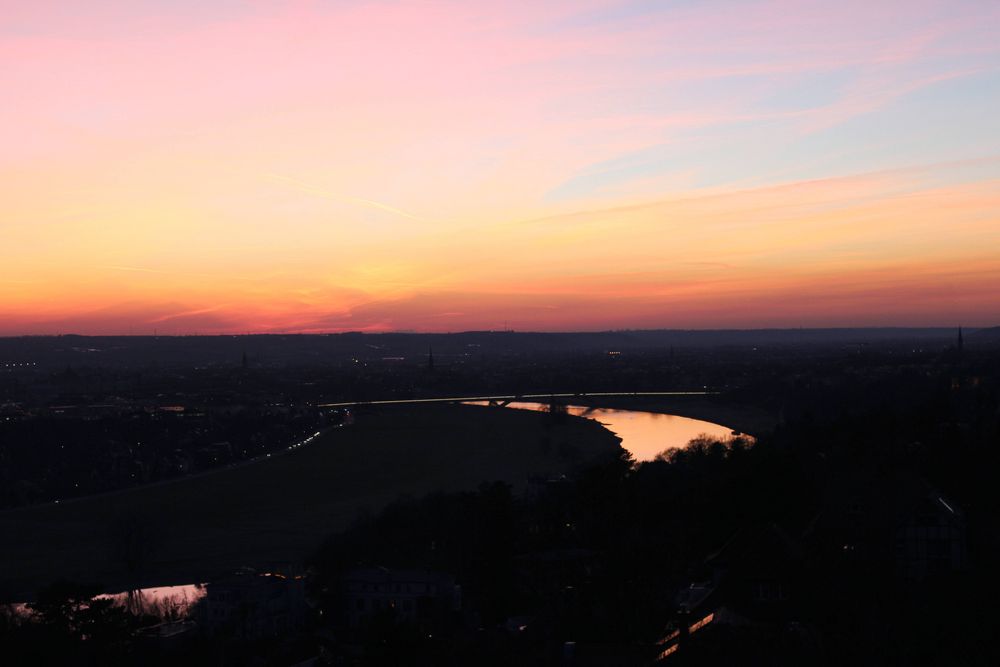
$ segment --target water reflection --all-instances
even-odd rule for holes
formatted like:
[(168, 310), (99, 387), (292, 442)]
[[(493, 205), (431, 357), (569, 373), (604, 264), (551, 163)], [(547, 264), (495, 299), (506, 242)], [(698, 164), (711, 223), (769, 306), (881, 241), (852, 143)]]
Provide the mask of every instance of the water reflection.
[(98, 596), (115, 600), (116, 605), (123, 606), (135, 613), (141, 613), (164, 618), (182, 618), (186, 616), (197, 602), (206, 595), (204, 585), (196, 584), (155, 587)]
[[(115, 593), (98, 594), (94, 599), (110, 599), (114, 601), (114, 606), (123, 607), (133, 614), (154, 616), (164, 620), (174, 620), (185, 618), (192, 610), (195, 604), (206, 595), (205, 584), (189, 584), (183, 585), (153, 587)], [(3, 605), (12, 613), (19, 616), (31, 616), (33, 612), (26, 602)]]
[[(626, 449), (639, 461), (651, 460), (666, 449), (684, 447), (693, 439), (703, 435), (726, 440), (734, 435), (730, 428), (709, 422), (675, 415), (642, 411), (613, 409), (571, 405), (565, 407), (568, 414), (590, 418), (597, 420), (622, 439), (622, 447)], [(551, 407), (548, 403), (530, 402), (512, 402), (506, 407), (538, 411), (548, 411)], [(489, 405), (488, 401), (474, 401), (466, 403), (472, 405)]]

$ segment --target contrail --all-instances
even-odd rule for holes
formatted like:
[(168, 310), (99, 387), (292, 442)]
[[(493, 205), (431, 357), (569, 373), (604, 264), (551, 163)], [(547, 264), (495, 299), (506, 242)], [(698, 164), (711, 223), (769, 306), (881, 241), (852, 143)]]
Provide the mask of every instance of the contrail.
[(267, 174), (271, 178), (289, 184), (301, 191), (323, 197), (347, 202), (380, 210), (410, 219), (422, 222), (428, 222), (426, 219), (377, 201), (329, 191), (318, 188), (293, 178), (276, 174)]
[(167, 322), (174, 319), (193, 316), (202, 314), (215, 312), (225, 308), (225, 305), (218, 305), (208, 307), (179, 312), (160, 316), (148, 321), (151, 323), (160, 323)]

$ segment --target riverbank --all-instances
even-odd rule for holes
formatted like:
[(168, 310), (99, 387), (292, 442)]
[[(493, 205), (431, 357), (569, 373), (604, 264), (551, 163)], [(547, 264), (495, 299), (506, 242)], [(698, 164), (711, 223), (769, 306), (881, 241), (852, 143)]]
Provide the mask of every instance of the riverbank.
[[(308, 446), (261, 463), (102, 496), (0, 513), (0, 600), (25, 600), (38, 588), (59, 578), (99, 583), (108, 590), (206, 581), (242, 565), (262, 567), (275, 562), (301, 562), (331, 533), (342, 530), (363, 513), (374, 512), (401, 496), (474, 488), (483, 481), (502, 480), (522, 489), (531, 475), (566, 473), (587, 460), (619, 452), (618, 439), (594, 421), (572, 418), (554, 422), (544, 414), (510, 410), (484, 410), (469, 406), (436, 405), (362, 409), (355, 425), (326, 433)], [(131, 572), (126, 561), (138, 562)]]

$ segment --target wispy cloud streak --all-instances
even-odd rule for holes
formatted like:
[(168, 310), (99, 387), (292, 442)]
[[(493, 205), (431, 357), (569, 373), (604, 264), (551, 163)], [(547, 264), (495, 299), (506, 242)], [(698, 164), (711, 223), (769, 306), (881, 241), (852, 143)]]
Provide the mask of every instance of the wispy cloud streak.
[(0, 108), (0, 228), (7, 253), (0, 268), (0, 333), (80, 329), (114, 331), (129, 323), (160, 322), (207, 331), (497, 327), (497, 312), (519, 327), (684, 326), (810, 322), (913, 322), (996, 311), (996, 262), (983, 252), (1000, 244), (999, 162), (987, 156), (1000, 154), (1000, 4), (986, 0), (677, 2), (598, 0), (263, 4), (95, 0), (84, 7), (65, 3), (13, 3), (0, 26), (0, 86), (14, 102)]

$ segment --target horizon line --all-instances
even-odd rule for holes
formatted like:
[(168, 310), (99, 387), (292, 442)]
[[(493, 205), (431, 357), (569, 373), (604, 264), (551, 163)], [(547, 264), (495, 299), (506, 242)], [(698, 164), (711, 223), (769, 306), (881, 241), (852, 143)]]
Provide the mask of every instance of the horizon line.
[(588, 330), (526, 330), (504, 329), (473, 329), (458, 331), (417, 331), (409, 330), (363, 331), (356, 330), (315, 332), (282, 332), (204, 333), (110, 333), (90, 334), (74, 333), (0, 334), (0, 339), (77, 337), (84, 338), (188, 338), (274, 336), (299, 336), (378, 335), (449, 336), (476, 334), (564, 335), (671, 332), (682, 333), (753, 332), (837, 331), (854, 330), (867, 331), (890, 330), (900, 331), (915, 330), (961, 330), (971, 332), (1000, 327), (996, 324), (979, 326), (939, 325), (834, 326), (820, 327), (758, 327), (736, 328), (631, 328)]

